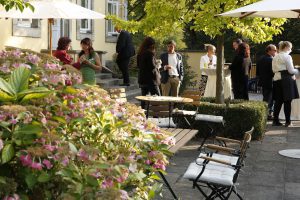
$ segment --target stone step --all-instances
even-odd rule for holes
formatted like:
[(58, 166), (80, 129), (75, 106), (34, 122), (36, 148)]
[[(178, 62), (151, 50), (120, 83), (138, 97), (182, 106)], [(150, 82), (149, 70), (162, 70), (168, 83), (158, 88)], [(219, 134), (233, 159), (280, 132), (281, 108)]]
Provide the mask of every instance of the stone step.
[(120, 79), (112, 78), (108, 79), (104, 79), (96, 78), (96, 82), (99, 86), (100, 84), (100, 87), (105, 88), (110, 88), (112, 86), (116, 86), (120, 84), (122, 84), (123, 81)]
[(130, 90), (126, 91), (126, 97), (128, 101), (133, 100), (135, 100), (136, 95), (137, 96), (141, 96), (141, 89), (137, 88), (139, 89)]
[(95, 76), (97, 80), (98, 78), (101, 79), (109, 79), (113, 78), (111, 73), (96, 73)]

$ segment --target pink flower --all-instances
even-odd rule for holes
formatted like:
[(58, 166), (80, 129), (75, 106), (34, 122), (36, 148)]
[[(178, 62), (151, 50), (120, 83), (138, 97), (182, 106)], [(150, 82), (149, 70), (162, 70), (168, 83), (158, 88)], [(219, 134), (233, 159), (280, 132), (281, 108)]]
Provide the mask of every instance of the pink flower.
[(145, 164), (150, 165), (151, 163), (151, 161), (149, 159), (145, 161)]
[(32, 163), (31, 164), (31, 168), (39, 170), (42, 170), (42, 164), (40, 163), (34, 162)]
[(164, 162), (163, 162), (160, 160), (158, 160), (154, 165), (153, 163), (153, 167), (157, 169), (159, 169), (166, 170), (166, 166), (165, 166)]
[(63, 166), (67, 166), (69, 163), (69, 158), (66, 156), (65, 156), (61, 163), (62, 163)]
[(44, 116), (41, 120), (41, 121), (44, 126), (47, 122), (47, 120)]
[(27, 155), (21, 155), (20, 158), (21, 162), (23, 166), (31, 166), (32, 162), (31, 156), (29, 154)]
[(10, 123), (14, 125), (18, 123), (18, 120), (13, 117), (12, 117), (10, 121)]
[(121, 200), (128, 200), (129, 198), (127, 191), (123, 190), (120, 190), (121, 196), (120, 195)]
[(113, 187), (113, 183), (112, 179), (105, 179), (102, 183), (102, 188), (104, 189), (108, 188)]
[(58, 148), (56, 146), (52, 146), (51, 144), (49, 145), (44, 145), (44, 148), (50, 151), (51, 152), (52, 152)]
[(149, 157), (153, 157), (158, 153), (156, 151), (152, 151), (151, 152), (150, 151), (148, 155)]
[(42, 163), (46, 166), (47, 169), (51, 169), (53, 166), (49, 160), (45, 159), (44, 159)]
[(20, 199), (19, 195), (15, 194), (14, 193), (13, 197), (9, 196), (5, 196), (2, 200), (20, 200)]
[(19, 58), (20, 58), (22, 51), (21, 53), (20, 49), (17, 49), (11, 52), (11, 53), (14, 57)]
[(29, 54), (30, 55), (26, 56), (26, 58), (29, 62), (33, 64), (37, 64), (40, 60), (40, 59), (37, 55)]
[(2, 150), (4, 145), (2, 139), (0, 139), (0, 152)]
[(90, 175), (96, 178), (99, 178), (101, 175), (101, 173), (96, 171), (97, 172), (94, 172)]
[(84, 150), (80, 149), (77, 155), (78, 157), (85, 161), (88, 160), (89, 160), (89, 156)]

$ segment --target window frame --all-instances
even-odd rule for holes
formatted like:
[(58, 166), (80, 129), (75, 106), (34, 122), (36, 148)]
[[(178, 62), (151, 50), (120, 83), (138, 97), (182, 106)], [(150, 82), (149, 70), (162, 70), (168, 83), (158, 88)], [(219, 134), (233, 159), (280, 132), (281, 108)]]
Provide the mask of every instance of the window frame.
[[(92, 31), (92, 20), (90, 19), (83, 19), (81, 20), (80, 21), (80, 33), (91, 33)], [(87, 7), (84, 8), (86, 8), (92, 10), (92, 0), (83, 0), (87, 2)], [(87, 28), (82, 28), (82, 22), (83, 20), (87, 20)], [(82, 1), (82, 0), (80, 0), (80, 4), (83, 8)]]

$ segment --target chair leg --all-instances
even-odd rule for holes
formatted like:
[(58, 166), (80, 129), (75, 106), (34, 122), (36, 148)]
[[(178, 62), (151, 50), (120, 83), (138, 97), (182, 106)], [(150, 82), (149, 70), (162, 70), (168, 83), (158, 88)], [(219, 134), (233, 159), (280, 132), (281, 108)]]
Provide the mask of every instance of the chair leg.
[(163, 174), (163, 172), (162, 174), (159, 170), (159, 173), (163, 180), (165, 184), (171, 193), (175, 200), (178, 200), (178, 198), (172, 188)]
[(243, 199), (239, 193), (237, 192), (235, 188), (234, 187), (233, 191), (237, 196), (240, 200), (244, 200)]

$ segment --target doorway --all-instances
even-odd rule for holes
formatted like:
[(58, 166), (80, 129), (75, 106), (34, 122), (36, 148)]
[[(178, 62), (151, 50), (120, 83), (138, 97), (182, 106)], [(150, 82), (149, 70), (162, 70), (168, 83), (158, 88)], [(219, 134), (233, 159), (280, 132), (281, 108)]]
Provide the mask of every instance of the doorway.
[(60, 37), (70, 37), (71, 24), (71, 20), (67, 19), (55, 19), (52, 28), (52, 48), (54, 51), (57, 47), (57, 44)]

